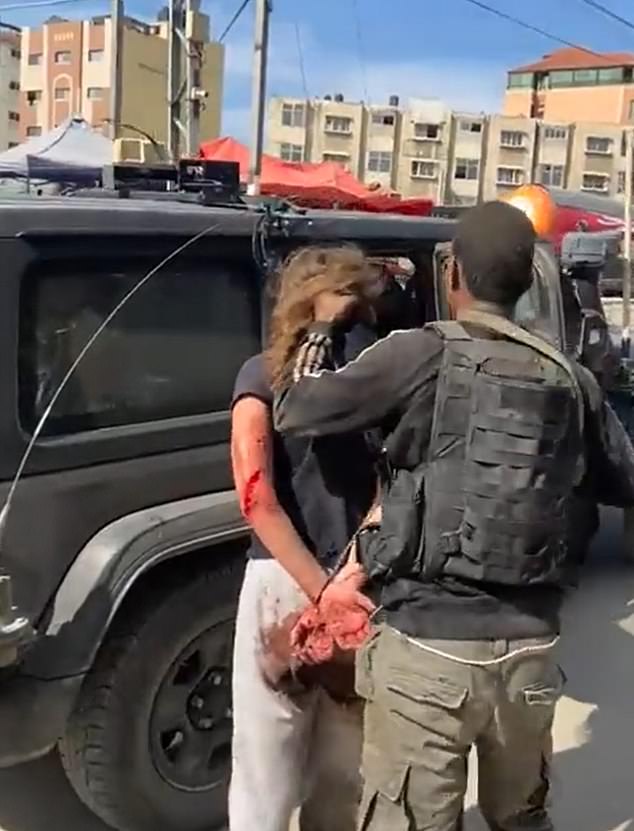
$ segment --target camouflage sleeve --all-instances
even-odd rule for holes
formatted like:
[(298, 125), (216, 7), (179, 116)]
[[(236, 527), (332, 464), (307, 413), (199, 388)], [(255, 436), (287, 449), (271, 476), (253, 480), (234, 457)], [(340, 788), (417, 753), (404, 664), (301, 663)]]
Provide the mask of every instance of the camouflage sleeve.
[(306, 375), (310, 375), (323, 369), (332, 368), (333, 364), (332, 356), (333, 338), (331, 327), (325, 324), (313, 324), (299, 348), (296, 355), (293, 370), (293, 382), (296, 383)]
[(590, 372), (578, 366), (578, 376), (584, 396), (585, 410), (585, 436), (587, 471), (581, 490), (587, 495), (591, 495), (601, 504), (622, 507), (634, 506), (634, 448), (625, 428)]

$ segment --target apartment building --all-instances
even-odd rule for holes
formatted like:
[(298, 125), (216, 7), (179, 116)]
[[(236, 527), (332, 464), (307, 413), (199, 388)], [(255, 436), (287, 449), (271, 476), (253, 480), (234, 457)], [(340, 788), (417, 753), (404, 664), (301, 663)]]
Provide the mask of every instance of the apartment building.
[(503, 109), (503, 115), (538, 118), (548, 122), (594, 121), (609, 124), (634, 124), (634, 53), (616, 53), (594, 54), (578, 48), (563, 48), (544, 56), (541, 60), (509, 71)]
[[(24, 28), (22, 38), (20, 84), (20, 131), (23, 139), (44, 133), (72, 115), (81, 115), (94, 127), (105, 126), (110, 115), (111, 97), (112, 23), (108, 15), (84, 20), (67, 20), (55, 16), (39, 28)], [(168, 57), (167, 23), (164, 19), (151, 24), (125, 17), (121, 45), (119, 89), (121, 96), (122, 135), (138, 135), (138, 130), (147, 133), (158, 141), (167, 141), (166, 93)], [(201, 85), (208, 93), (201, 119), (201, 141), (218, 137), (220, 129), (224, 59), (224, 47), (219, 43), (207, 42), (204, 47)]]
[(551, 121), (519, 115), (492, 115), (451, 111), (438, 100), (410, 100), (403, 109), (394, 95), (384, 107), (328, 98), (321, 100), (271, 99), (268, 113), (267, 152), (289, 161), (337, 161), (368, 185), (378, 183), (387, 190), (394, 190), (406, 197), (427, 197), (439, 204), (465, 205), (496, 198), (525, 183), (538, 182), (549, 186), (614, 196), (623, 195), (625, 163), (624, 125), (585, 120), (573, 122)]
[(533, 181), (537, 148), (537, 120), (525, 118), (512, 118), (502, 115), (491, 115), (488, 121), (488, 129), (482, 186), (482, 199), (487, 200), (494, 199), (518, 186)]
[(287, 161), (337, 162), (367, 184), (380, 185), (383, 189), (405, 191), (421, 195), (436, 195), (443, 166), (443, 132), (446, 128), (447, 110), (440, 102), (412, 102), (408, 110), (402, 110), (398, 96), (391, 96), (385, 105), (366, 105), (362, 103), (346, 101), (341, 94), (313, 100), (274, 98), (269, 102), (266, 151)]
[(412, 99), (402, 114), (400, 140), (395, 147), (396, 190), (414, 197), (432, 198), (436, 203), (442, 201), (447, 175), (450, 142), (449, 137), (451, 126), (451, 113), (442, 102), (434, 100)]
[(0, 152), (10, 148), (19, 143), (20, 131), (19, 97), (20, 59), (20, 39), (17, 33), (0, 29)]

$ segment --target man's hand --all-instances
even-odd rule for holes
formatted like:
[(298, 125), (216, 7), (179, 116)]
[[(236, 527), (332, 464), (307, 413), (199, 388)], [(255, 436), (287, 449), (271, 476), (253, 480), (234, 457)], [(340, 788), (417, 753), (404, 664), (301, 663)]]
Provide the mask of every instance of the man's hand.
[(315, 321), (326, 323), (334, 323), (344, 321), (358, 307), (361, 301), (358, 295), (351, 292), (322, 291), (316, 296), (314, 302), (314, 313)]

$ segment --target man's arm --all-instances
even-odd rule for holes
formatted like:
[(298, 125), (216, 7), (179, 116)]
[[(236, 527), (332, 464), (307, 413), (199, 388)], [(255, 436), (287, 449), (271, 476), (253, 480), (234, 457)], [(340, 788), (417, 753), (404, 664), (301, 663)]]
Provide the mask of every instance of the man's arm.
[(634, 449), (625, 428), (611, 406), (606, 400), (597, 382), (589, 371), (577, 365), (578, 377), (584, 394), (586, 419), (585, 424), (585, 438), (587, 458), (587, 471), (582, 490), (589, 493), (601, 504), (619, 507), (634, 506)]
[(366, 349), (354, 360), (337, 370), (323, 369), (328, 365), (332, 349), (332, 326), (318, 322), (312, 327), (297, 353), (293, 373), (294, 384), (277, 398), (275, 408), (275, 423), (279, 431), (314, 436), (364, 430), (377, 426), (389, 415), (400, 410), (426, 384), (435, 383), (442, 353), (442, 344), (439, 337), (431, 330), (414, 330), (394, 333)]

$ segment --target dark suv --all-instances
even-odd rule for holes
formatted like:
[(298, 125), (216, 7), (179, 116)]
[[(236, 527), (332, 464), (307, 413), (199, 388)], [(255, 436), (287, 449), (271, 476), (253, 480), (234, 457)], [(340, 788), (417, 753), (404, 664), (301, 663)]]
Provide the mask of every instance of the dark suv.
[[(69, 779), (83, 801), (110, 825), (128, 831), (192, 831), (223, 824), (230, 759), (232, 630), (247, 534), (233, 493), (228, 451), (232, 384), (242, 362), (261, 347), (268, 304), (264, 269), (297, 246), (312, 242), (353, 241), (375, 256), (406, 256), (416, 268), (407, 288), (415, 324), (434, 317), (444, 309), (440, 281), (433, 279), (455, 226), (452, 220), (319, 212), (265, 214), (245, 206), (207, 207), (170, 200), (100, 198), (0, 201), (0, 390), (0, 497), (4, 498), (32, 436), (61, 380), (103, 319), (146, 273), (169, 258), (114, 318), (68, 380), (33, 447), (10, 510), (0, 557), (5, 595), (10, 581), (16, 608), (0, 615), (0, 745), (0, 764), (8, 765), (41, 755), (58, 744)], [(537, 280), (518, 310), (518, 319), (565, 346), (558, 265), (548, 245), (540, 245), (535, 263)], [(26, 639), (20, 617), (32, 628)]]

